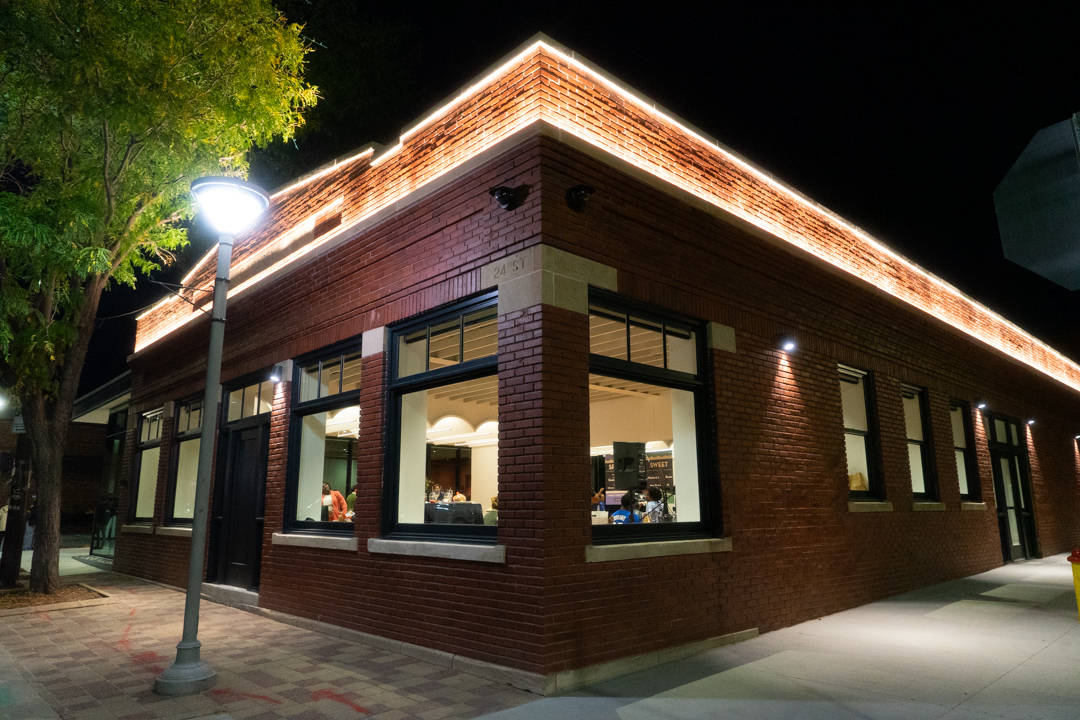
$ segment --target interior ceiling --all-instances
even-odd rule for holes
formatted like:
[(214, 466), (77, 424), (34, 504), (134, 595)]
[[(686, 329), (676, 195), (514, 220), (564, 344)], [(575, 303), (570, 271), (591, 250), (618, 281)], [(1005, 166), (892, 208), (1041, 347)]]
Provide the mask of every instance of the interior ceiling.
[(476, 379), (435, 388), (428, 391), (430, 397), (495, 406), (498, 402), (498, 378), (495, 374)]
[(669, 392), (667, 388), (651, 385), (644, 383), (598, 375), (589, 374), (590, 403), (594, 403), (620, 399), (630, 396), (637, 397), (647, 396), (654, 397), (659, 397)]

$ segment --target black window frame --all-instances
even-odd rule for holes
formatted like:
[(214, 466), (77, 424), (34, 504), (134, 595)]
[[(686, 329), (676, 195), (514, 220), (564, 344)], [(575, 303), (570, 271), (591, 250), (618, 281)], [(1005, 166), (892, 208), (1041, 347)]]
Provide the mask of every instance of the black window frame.
[[(411, 393), (498, 374), (499, 352), (464, 362), (461, 354), (456, 364), (399, 377), (399, 339), (424, 328), (441, 325), (458, 316), (463, 323), (465, 316), (493, 307), (497, 309), (498, 291), (489, 291), (422, 314), (388, 327), (387, 381), (386, 445), (384, 449), (386, 470), (382, 513), (383, 537), (390, 539), (452, 542), (482, 545), (495, 545), (497, 540), (498, 526), (427, 523), (398, 523), (401, 402), (404, 395)], [(463, 326), (460, 343), (464, 343)]]
[[(955, 446), (955, 437), (953, 442), (954, 456), (956, 451), (962, 451), (965, 458), (965, 469), (968, 493), (961, 493), (961, 500), (968, 502), (982, 502), (982, 492), (980, 475), (975, 448), (974, 428), (971, 410), (971, 404), (966, 401), (950, 398), (950, 433), (952, 430), (951, 413), (955, 408), (960, 410), (965, 437), (966, 447), (962, 448)], [(958, 466), (958, 485), (960, 471)]]
[[(177, 486), (180, 454), (180, 446), (185, 442), (195, 439), (201, 439), (203, 422), (205, 418), (205, 408), (202, 408), (203, 397), (201, 395), (176, 402), (172, 420), (174, 429), (170, 438), (170, 455), (166, 489), (163, 521), (165, 526), (177, 526), (184, 527), (193, 525), (193, 518), (176, 518), (175, 513), (175, 498)], [(182, 407), (189, 407), (197, 403), (200, 407), (200, 419), (199, 426), (195, 429), (180, 430), (179, 425), (180, 412)]]
[[(145, 524), (154, 522), (154, 512), (156, 508), (156, 500), (157, 484), (159, 480), (160, 460), (160, 453), (154, 475), (155, 483), (154, 502), (149, 516), (137, 516), (139, 491), (141, 483), (141, 474), (143, 454), (147, 450), (161, 447), (164, 418), (164, 406), (139, 413), (136, 434), (135, 451), (133, 455), (133, 464), (131, 476), (131, 486), (129, 494), (128, 522)], [(152, 417), (156, 419), (158, 428), (156, 437), (143, 441), (142, 436), (144, 425)]]
[[(344, 376), (345, 360), (362, 359), (362, 336), (356, 336), (294, 359), (292, 381), (292, 405), (290, 409), (289, 435), (284, 504), (283, 532), (289, 534), (336, 536), (353, 536), (355, 527), (353, 522), (313, 521), (296, 519), (300, 466), (303, 418), (309, 415), (360, 405), (361, 387), (341, 393)], [(335, 357), (341, 368), (338, 380), (338, 393), (301, 402), (302, 376), (304, 368), (319, 362), (320, 386), (323, 367)], [(351, 464), (354, 471), (358, 465), (355, 458)], [(351, 486), (357, 483), (355, 474), (351, 481)], [(365, 418), (361, 415), (358, 422), (363, 423)]]
[(695, 359), (697, 372), (693, 374), (667, 369), (667, 342), (662, 342), (665, 368), (589, 352), (589, 373), (693, 392), (694, 400), (700, 520), (695, 522), (606, 524), (592, 526), (592, 542), (595, 546), (713, 538), (720, 534), (719, 511), (719, 480), (713, 440), (711, 408), (715, 394), (709, 391), (714, 387), (707, 345), (707, 322), (686, 317), (672, 311), (597, 288), (589, 287), (589, 314), (596, 305), (610, 313), (625, 315), (627, 324), (627, 358), (631, 357), (629, 336), (630, 316), (661, 326), (662, 336), (666, 338), (666, 328), (695, 333)]
[[(905, 413), (905, 438), (907, 447), (913, 444), (919, 446), (922, 465), (924, 488), (923, 492), (913, 492), (913, 499), (918, 502), (937, 502), (940, 496), (938, 478), (934, 454), (933, 434), (929, 409), (928, 389), (907, 383), (901, 383), (902, 398), (907, 392), (919, 400), (919, 416), (923, 438), (920, 442), (907, 437), (906, 420), (906, 409)], [(914, 480), (909, 466), (909, 480)]]
[[(854, 435), (863, 437), (867, 463), (869, 489), (865, 491), (850, 490), (849, 474), (845, 472), (845, 483), (848, 489), (850, 500), (854, 502), (873, 502), (885, 500), (880, 444), (880, 430), (876, 401), (876, 386), (873, 373), (838, 362), (837, 368), (838, 382), (849, 382), (843, 379), (845, 375), (858, 374), (862, 381), (863, 393), (867, 424), (867, 431), (863, 431), (842, 426), (844, 435)], [(848, 469), (845, 439), (845, 470)], [(841, 420), (843, 423), (842, 396), (841, 398)]]

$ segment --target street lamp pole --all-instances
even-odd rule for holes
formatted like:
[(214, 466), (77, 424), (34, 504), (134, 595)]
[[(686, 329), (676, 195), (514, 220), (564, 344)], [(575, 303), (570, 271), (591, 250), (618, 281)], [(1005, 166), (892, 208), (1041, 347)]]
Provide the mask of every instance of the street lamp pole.
[(192, 192), (219, 233), (217, 268), (214, 291), (200, 444), (182, 640), (178, 643), (176, 660), (155, 679), (154, 691), (163, 695), (186, 695), (198, 693), (215, 685), (218, 677), (210, 664), (201, 659), (201, 644), (198, 639), (199, 616), (208, 520), (208, 509), (220, 391), (220, 374), (232, 249), (235, 236), (248, 227), (269, 204), (269, 198), (263, 190), (252, 184), (232, 178), (201, 178), (192, 184)]

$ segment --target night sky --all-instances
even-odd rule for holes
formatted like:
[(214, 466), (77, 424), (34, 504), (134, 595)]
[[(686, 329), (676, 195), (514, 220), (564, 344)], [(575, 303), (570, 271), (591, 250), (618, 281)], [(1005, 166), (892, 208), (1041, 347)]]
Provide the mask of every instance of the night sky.
[[(308, 75), (325, 95), (311, 128), (293, 144), (254, 157), (252, 179), (268, 188), (372, 140), (392, 144), (400, 129), (541, 30), (740, 154), (1074, 358), (1080, 359), (1080, 297), (1003, 259), (991, 194), (1035, 133), (1080, 111), (1080, 2), (885, 3), (713, 3), (713, 9), (676, 2), (360, 2), (356, 0), (282, 0), (278, 4), (316, 44)], [(133, 315), (99, 321), (80, 392), (85, 392), (122, 371), (135, 340)], [(136, 311), (159, 299), (164, 292), (145, 282), (140, 290), (118, 289), (103, 296), (99, 319)], [(159, 278), (174, 281), (186, 271), (185, 260)], [(188, 264), (208, 249), (194, 236)]]

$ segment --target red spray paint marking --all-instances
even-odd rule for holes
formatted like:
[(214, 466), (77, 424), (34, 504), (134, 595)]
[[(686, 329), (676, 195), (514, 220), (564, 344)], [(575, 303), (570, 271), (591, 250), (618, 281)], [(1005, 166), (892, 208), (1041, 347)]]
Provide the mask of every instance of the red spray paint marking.
[(341, 693), (337, 693), (329, 689), (321, 689), (312, 693), (312, 700), (317, 701), (323, 699), (327, 699), (348, 706), (356, 711), (366, 715), (370, 715), (371, 711), (354, 703)]
[(137, 610), (136, 608), (132, 608), (130, 612), (129, 611), (129, 616), (133, 616), (135, 615)]
[(169, 659), (153, 651), (147, 651), (133, 656), (133, 660), (138, 663), (143, 664), (168, 660)]
[(276, 704), (281, 704), (281, 701), (266, 696), (235, 691), (229, 688), (211, 690), (209, 694), (225, 704), (239, 701), (243, 698), (249, 698), (262, 700)]
[(120, 649), (125, 652), (130, 653), (131, 647), (130, 640), (123, 637), (116, 642), (116, 646)]
[(42, 612), (38, 614), (41, 618), (47, 621), (51, 621), (51, 617), (47, 614), (49, 613)]

